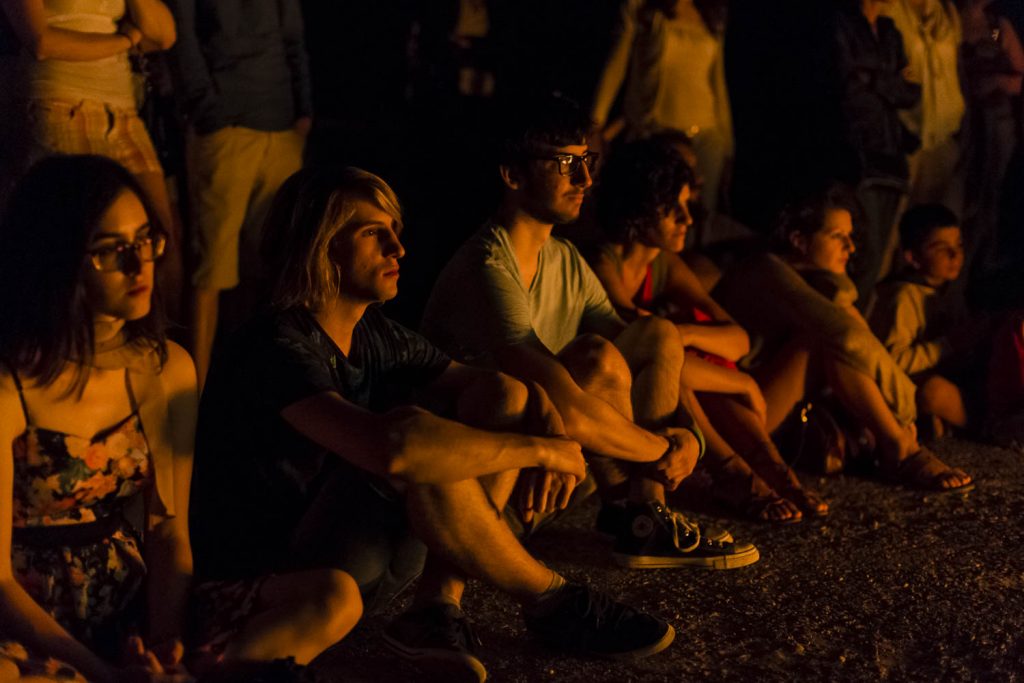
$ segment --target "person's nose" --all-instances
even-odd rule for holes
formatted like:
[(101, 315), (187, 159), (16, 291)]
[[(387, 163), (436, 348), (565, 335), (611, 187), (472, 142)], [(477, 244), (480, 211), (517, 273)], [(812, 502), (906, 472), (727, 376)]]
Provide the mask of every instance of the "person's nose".
[(142, 269), (142, 261), (136, 248), (128, 248), (120, 253), (120, 269), (123, 274), (127, 276), (133, 276), (139, 274)]
[(386, 234), (385, 242), (383, 251), (385, 256), (393, 256), (397, 259), (403, 258), (405, 254), (405, 250), (398, 236), (395, 232), (388, 230)]
[(572, 177), (572, 181), (573, 185), (585, 189), (589, 188), (593, 183), (593, 178), (586, 162), (580, 160), (576, 170)]

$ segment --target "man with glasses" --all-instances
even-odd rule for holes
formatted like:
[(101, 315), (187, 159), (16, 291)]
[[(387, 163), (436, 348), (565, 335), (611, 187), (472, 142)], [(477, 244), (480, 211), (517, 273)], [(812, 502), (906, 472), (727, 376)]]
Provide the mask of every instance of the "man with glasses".
[(684, 353), (672, 323), (656, 317), (644, 317), (627, 326), (616, 313), (600, 283), (571, 242), (550, 235), (554, 227), (577, 219), (598, 157), (585, 144), (590, 122), (575, 104), (557, 96), (529, 110), (512, 113), (502, 140), (499, 167), (504, 196), (493, 218), (457, 252), (438, 279), (427, 306), (423, 327), (425, 334), (447, 352), (463, 362), (498, 368), (523, 380), (535, 381), (546, 390), (564, 421), (567, 434), (592, 455), (588, 461), (606, 503), (600, 526), (616, 535), (614, 557), (622, 566), (735, 568), (756, 562), (759, 552), (750, 544), (736, 544), (726, 532), (710, 536), (667, 506), (664, 495), (689, 474), (703, 450), (703, 439), (680, 402), (679, 385)]

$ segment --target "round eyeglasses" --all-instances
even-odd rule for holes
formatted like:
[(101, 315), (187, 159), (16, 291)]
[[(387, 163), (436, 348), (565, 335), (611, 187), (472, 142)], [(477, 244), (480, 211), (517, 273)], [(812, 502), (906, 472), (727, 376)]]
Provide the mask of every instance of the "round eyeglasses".
[(115, 245), (102, 247), (88, 251), (90, 262), (97, 271), (104, 272), (124, 271), (130, 263), (135, 264), (129, 260), (129, 253), (140, 262), (151, 262), (156, 260), (164, 253), (167, 242), (167, 236), (159, 231), (155, 233), (141, 237), (130, 243), (122, 242)]

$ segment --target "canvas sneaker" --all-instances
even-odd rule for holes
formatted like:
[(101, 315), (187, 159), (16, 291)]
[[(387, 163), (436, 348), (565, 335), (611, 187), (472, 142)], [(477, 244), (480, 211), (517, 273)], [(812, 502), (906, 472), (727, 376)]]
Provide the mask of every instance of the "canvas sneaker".
[(404, 659), (421, 669), (446, 681), (464, 681), (470, 683), (483, 683), (487, 676), (486, 669), (475, 653), (480, 644), (467, 617), (458, 606), (446, 603), (426, 606), (405, 613), (397, 617), (384, 631), (383, 638), (386, 645)]
[(754, 544), (731, 541), (713, 540), (703, 535), (699, 527), (688, 520), (681, 514), (666, 507), (658, 502), (652, 501), (645, 504), (629, 504), (626, 509), (629, 514), (629, 527), (619, 531), (613, 547), (613, 558), (619, 565), (631, 568), (655, 568), (698, 567), (712, 569), (732, 569), (752, 564), (759, 560), (759, 554)]
[[(603, 502), (596, 518), (595, 529), (605, 535), (615, 537), (623, 530), (628, 530), (632, 521), (630, 512), (625, 502)], [(700, 533), (711, 541), (733, 542), (734, 538), (728, 530), (684, 516), (686, 523), (695, 526)], [(679, 511), (671, 510), (674, 514), (683, 515)]]
[(614, 659), (635, 659), (652, 655), (668, 648), (675, 636), (674, 628), (664, 621), (612, 599), (608, 596), (585, 585), (571, 582), (566, 584), (551, 597), (534, 606), (522, 610), (528, 631), (551, 647), (574, 654)]

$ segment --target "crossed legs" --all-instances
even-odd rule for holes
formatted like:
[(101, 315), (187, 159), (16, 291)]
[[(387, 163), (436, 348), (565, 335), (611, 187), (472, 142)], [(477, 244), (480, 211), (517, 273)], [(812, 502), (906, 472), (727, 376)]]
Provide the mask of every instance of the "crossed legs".
[[(683, 362), (683, 355), (674, 326), (665, 320), (653, 317), (639, 319), (627, 327), (612, 343), (600, 336), (587, 334), (579, 336), (560, 352), (559, 358), (578, 386), (588, 393), (605, 401), (627, 418), (648, 429), (659, 429), (677, 424), (680, 403), (679, 380)], [(608, 500), (627, 497), (634, 502), (658, 501), (665, 503), (665, 492), (662, 484), (643, 474), (643, 466), (601, 457), (590, 457), (589, 463), (603, 495)]]

